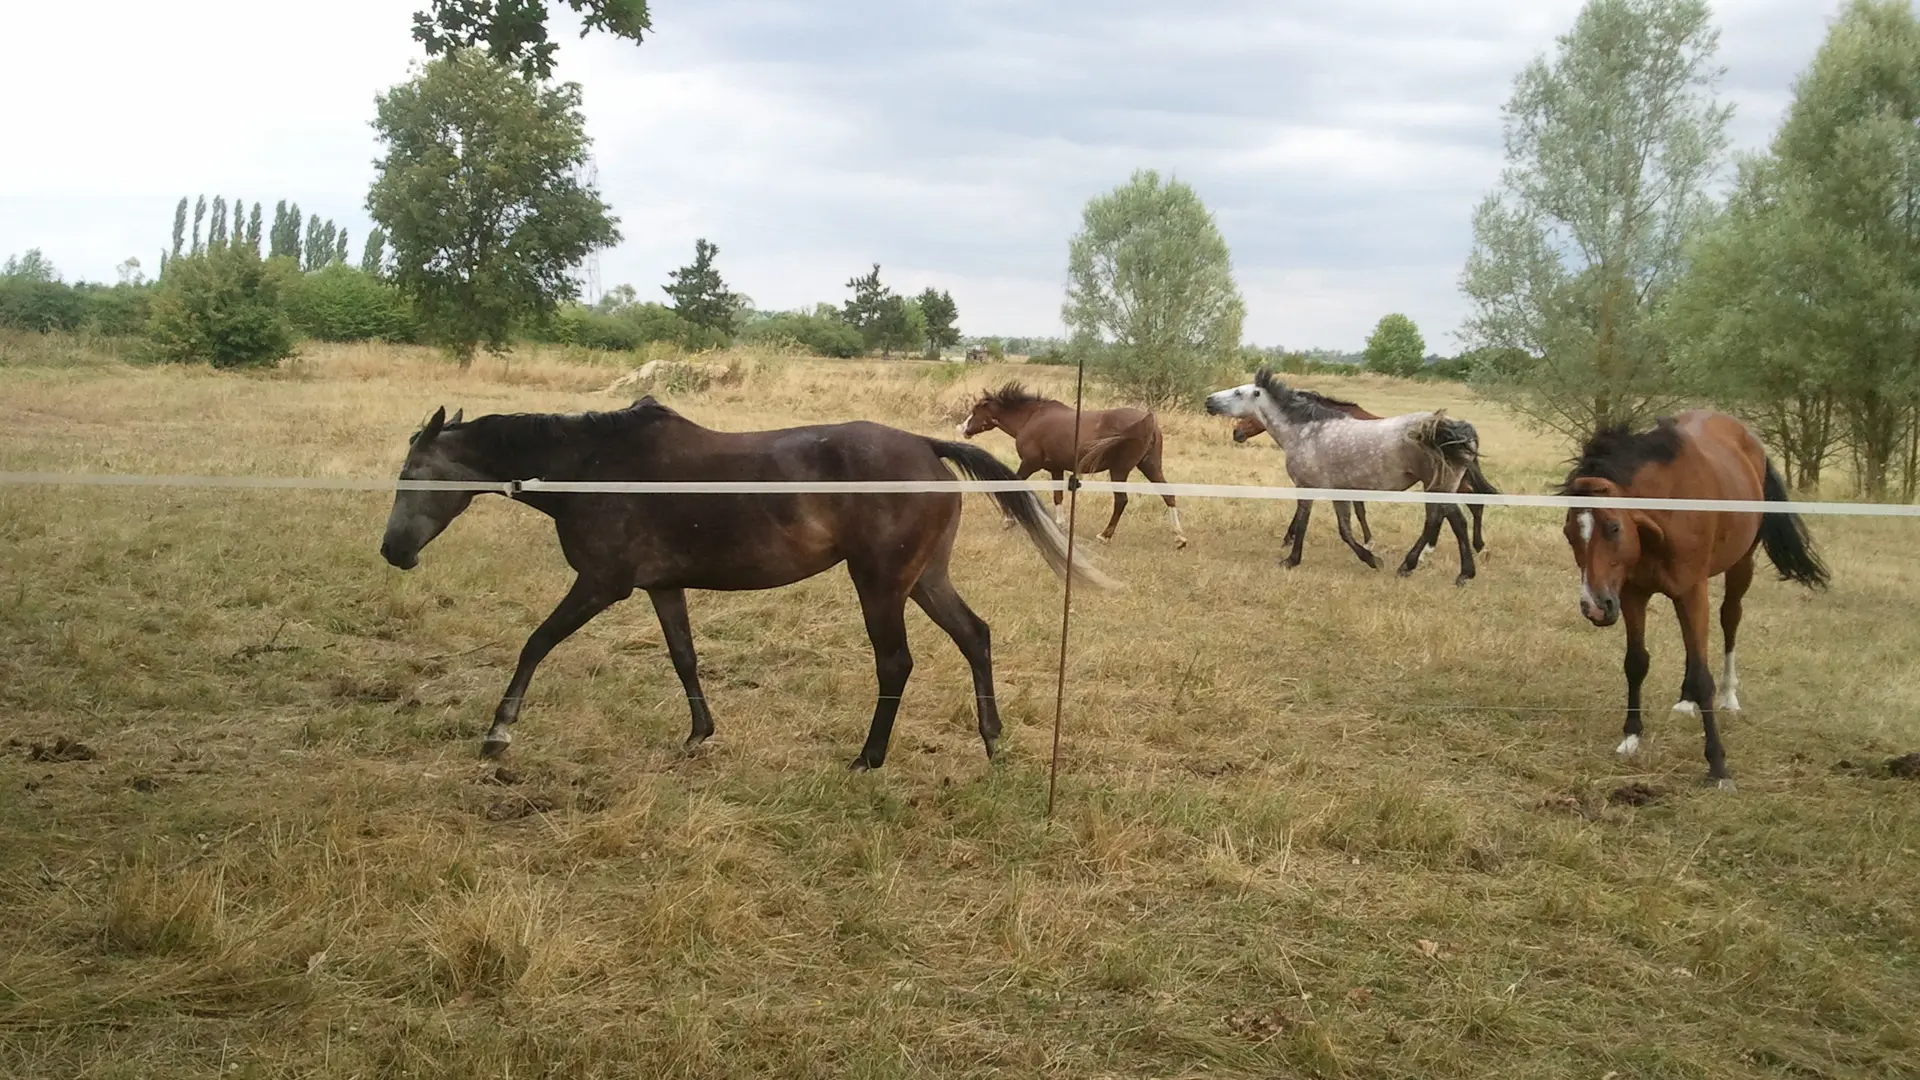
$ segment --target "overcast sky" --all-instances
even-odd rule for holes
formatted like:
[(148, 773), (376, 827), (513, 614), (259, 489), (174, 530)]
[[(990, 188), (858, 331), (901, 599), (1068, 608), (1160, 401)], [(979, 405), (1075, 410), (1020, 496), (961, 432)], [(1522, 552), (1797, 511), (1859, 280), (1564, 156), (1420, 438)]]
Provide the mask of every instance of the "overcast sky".
[[(1520, 68), (1572, 26), (1579, 0), (1348, 0), (1340, 5), (1208, 0), (1173, 5), (1122, 0), (703, 0), (656, 0), (656, 34), (641, 46), (599, 37), (578, 40), (563, 9), (557, 77), (581, 82), (602, 187), (627, 239), (599, 256), (602, 285), (630, 282), (651, 298), (701, 235), (719, 244), (722, 273), (764, 309), (843, 300), (845, 280), (877, 260), (896, 291), (949, 288), (968, 334), (1057, 335), (1067, 247), (1085, 201), (1147, 166), (1191, 183), (1213, 211), (1232, 251), (1251, 343), (1357, 349), (1382, 313), (1411, 314), (1435, 351), (1451, 351), (1465, 307), (1456, 288), (1474, 208), (1501, 170), (1500, 109)], [(0, 39), (0, 256), (39, 246), (68, 279), (112, 280), (116, 263), (135, 255), (152, 273), (181, 194), (289, 200), (349, 227), (358, 256), (376, 147), (369, 126), (375, 94), (409, 76), (411, 0), (179, 0), (168, 3), (13, 4)], [(1747, 0), (1716, 6), (1736, 147), (1763, 147), (1837, 5), (1833, 0)]]

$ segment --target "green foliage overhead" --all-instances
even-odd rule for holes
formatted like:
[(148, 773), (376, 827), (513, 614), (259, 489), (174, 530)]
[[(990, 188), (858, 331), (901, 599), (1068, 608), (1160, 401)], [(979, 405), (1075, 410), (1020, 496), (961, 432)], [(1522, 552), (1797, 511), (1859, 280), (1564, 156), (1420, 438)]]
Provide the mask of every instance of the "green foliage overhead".
[[(547, 36), (548, 5), (546, 0), (430, 0), (429, 9), (414, 15), (413, 37), (422, 43), (430, 56), (439, 56), (467, 48), (483, 48), (495, 61), (517, 69), (529, 80), (546, 80), (552, 75), (557, 47)], [(598, 29), (638, 44), (652, 27), (646, 0), (564, 0), (573, 11), (582, 15), (582, 37)]]
[(366, 205), (392, 245), (392, 279), (414, 298), (424, 331), (468, 362), (479, 345), (503, 350), (517, 321), (542, 317), (578, 292), (570, 271), (591, 252), (619, 241), (616, 221), (596, 192), (576, 175), (589, 150), (576, 83), (547, 87), (527, 82), (481, 52), (468, 49), (429, 63), (416, 77), (379, 98), (375, 129), (386, 150)]
[(1140, 170), (1126, 184), (1089, 201), (1083, 212), (1083, 229), (1070, 241), (1067, 298), (1061, 313), (1079, 348), (1092, 350), (1096, 369), (1125, 397), (1143, 405), (1196, 407), (1208, 386), (1210, 372), (1236, 352), (1246, 309), (1232, 278), (1229, 250), (1211, 215), (1190, 186), (1172, 179), (1163, 183), (1156, 171)]
[(284, 305), (286, 287), (282, 271), (264, 262), (247, 247), (241, 246), (170, 260), (154, 295), (148, 333), (152, 352), (156, 359), (174, 362), (203, 362), (221, 368), (267, 366), (291, 354), (295, 334)]
[(1730, 108), (1715, 103), (1711, 88), (1720, 71), (1711, 64), (1718, 40), (1704, 0), (1588, 0), (1551, 62), (1539, 57), (1519, 75), (1505, 112), (1507, 166), (1500, 189), (1486, 198), (1473, 217), (1475, 243), (1461, 282), (1473, 308), (1462, 332), (1468, 346), (1506, 349), (1536, 358), (1529, 366), (1490, 368), (1475, 381), (1541, 426), (1576, 441), (1604, 424), (1642, 425), (1670, 406), (1674, 385), (1667, 346), (1653, 313), (1685, 271), (1684, 248), (1712, 215), (1706, 190), (1721, 163)]
[(1381, 319), (1367, 341), (1364, 352), (1366, 369), (1377, 373), (1401, 377), (1411, 377), (1419, 375), (1424, 365), (1425, 342), (1413, 321), (1405, 314), (1391, 313)]

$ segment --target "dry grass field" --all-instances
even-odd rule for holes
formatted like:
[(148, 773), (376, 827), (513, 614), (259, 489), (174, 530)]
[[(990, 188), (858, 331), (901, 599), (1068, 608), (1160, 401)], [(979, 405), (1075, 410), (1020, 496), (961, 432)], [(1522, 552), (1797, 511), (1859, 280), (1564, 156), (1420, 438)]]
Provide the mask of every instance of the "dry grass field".
[[(1126, 592), (1076, 596), (1058, 813), (1043, 819), (1061, 590), (1040, 559), (982, 497), (969, 497), (953, 577), (992, 628), (1007, 734), (1002, 761), (982, 759), (958, 650), (910, 608), (916, 668), (884, 771), (847, 775), (871, 706), (872, 661), (849, 583), (839, 570), (782, 591), (692, 596), (694, 631), (720, 734), (701, 757), (680, 754), (687, 711), (649, 608), (629, 600), (562, 645), (536, 676), (504, 774), (475, 751), (521, 642), (570, 581), (546, 518), (484, 496), (404, 574), (377, 557), (386, 493), (0, 486), (0, 1075), (11, 1077), (730, 1077), (1887, 1077), (1920, 1075), (1920, 781), (1888, 773), (1888, 759), (1920, 748), (1920, 534), (1912, 523), (1824, 517), (1811, 523), (1836, 583), (1822, 596), (1762, 576), (1749, 599), (1741, 651), (1745, 712), (1725, 722), (1736, 794), (1704, 789), (1699, 728), (1655, 710), (1643, 759), (1618, 761), (1622, 634), (1586, 626), (1554, 512), (1493, 509), (1481, 579), (1457, 590), (1450, 544), (1409, 580), (1366, 569), (1339, 545), (1323, 507), (1299, 570), (1276, 566), (1290, 502), (1193, 500), (1182, 507), (1191, 548), (1174, 553), (1161, 508), (1136, 499), (1111, 546), (1093, 544), (1108, 497), (1083, 499), (1079, 535)], [(133, 367), (82, 343), (0, 339), (0, 469), (392, 477), (411, 431), (438, 404), (479, 412), (611, 408), (613, 369), (550, 353), (481, 360), (466, 374), (421, 351), (317, 347), (276, 373)], [(967, 393), (1009, 377), (1070, 391), (1065, 369), (822, 362), (741, 354), (743, 383), (666, 400), (699, 422), (735, 430), (864, 417), (943, 436)], [(1383, 412), (1444, 405), (1479, 426), (1492, 479), (1507, 491), (1542, 491), (1567, 453), (1455, 387), (1359, 378), (1301, 380)], [(1168, 416), (1170, 480), (1284, 483), (1272, 444), (1232, 445), (1222, 420)], [(1652, 620), (1650, 702), (1664, 707), (1681, 681), (1677, 631), (1664, 600)], [(1413, 541), (1418, 508), (1377, 506), (1375, 547), (1392, 561)]]

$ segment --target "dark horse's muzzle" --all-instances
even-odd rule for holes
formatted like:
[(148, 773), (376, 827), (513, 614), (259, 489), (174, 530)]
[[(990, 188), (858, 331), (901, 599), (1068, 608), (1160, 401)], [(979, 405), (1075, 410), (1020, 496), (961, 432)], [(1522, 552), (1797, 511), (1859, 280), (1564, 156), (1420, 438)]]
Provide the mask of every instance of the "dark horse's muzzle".
[(380, 549), (381, 556), (391, 565), (402, 570), (411, 570), (419, 563), (417, 551), (399, 549), (391, 540), (383, 540)]

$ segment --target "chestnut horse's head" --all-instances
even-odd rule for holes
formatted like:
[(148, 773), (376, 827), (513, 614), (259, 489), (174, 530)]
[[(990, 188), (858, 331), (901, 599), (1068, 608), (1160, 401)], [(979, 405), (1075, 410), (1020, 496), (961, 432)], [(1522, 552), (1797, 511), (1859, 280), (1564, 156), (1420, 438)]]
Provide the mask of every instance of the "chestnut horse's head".
[[(966, 438), (999, 428), (1015, 435), (1016, 430), (1006, 427), (1010, 416), (1047, 400), (1029, 391), (1019, 382), (1009, 382), (997, 390), (985, 392), (976, 400), (968, 416), (958, 429), (961, 435)], [(1020, 421), (1014, 420), (1016, 429)]]
[[(1664, 539), (1660, 527), (1644, 511), (1579, 507), (1568, 509), (1564, 531), (1581, 575), (1580, 613), (1597, 626), (1610, 626), (1620, 617), (1620, 590), (1637, 564), (1646, 555), (1658, 549)], [(1616, 484), (1601, 478), (1585, 477), (1574, 480), (1567, 493), (1600, 497), (1620, 497), (1623, 493)]]
[(1237, 419), (1232, 428), (1232, 439), (1237, 444), (1242, 443), (1265, 432), (1265, 428), (1257, 416), (1244, 416)]

